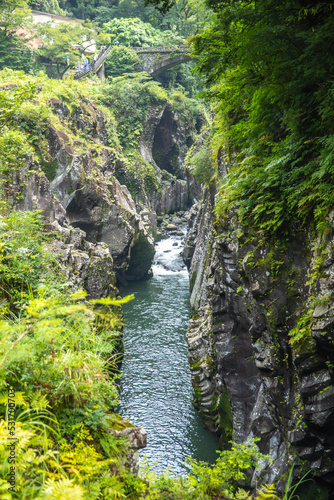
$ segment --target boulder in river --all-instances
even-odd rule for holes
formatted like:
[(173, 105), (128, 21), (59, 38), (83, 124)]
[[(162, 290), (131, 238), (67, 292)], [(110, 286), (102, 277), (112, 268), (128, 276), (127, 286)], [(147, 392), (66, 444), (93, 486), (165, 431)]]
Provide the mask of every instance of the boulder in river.
[(175, 230), (177, 230), (178, 229), (176, 225), (172, 223), (168, 224), (167, 223), (166, 230), (170, 231)]

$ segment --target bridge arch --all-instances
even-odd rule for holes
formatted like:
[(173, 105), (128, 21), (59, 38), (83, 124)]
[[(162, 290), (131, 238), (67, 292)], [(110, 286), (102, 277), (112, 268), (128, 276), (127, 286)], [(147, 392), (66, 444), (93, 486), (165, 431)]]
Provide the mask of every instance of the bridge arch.
[(132, 47), (141, 61), (142, 70), (146, 72), (153, 77), (154, 77), (168, 69), (177, 65), (193, 60), (193, 58), (187, 53), (189, 49), (185, 46), (176, 47), (166, 47)]
[[(172, 47), (161, 46), (159, 47), (129, 47), (137, 53), (137, 55), (141, 62), (141, 67), (142, 71), (146, 71), (150, 76), (154, 77), (168, 69), (175, 66), (195, 59), (188, 54), (188, 49), (186, 46)], [(74, 78), (77, 79), (84, 77), (90, 73), (95, 73), (102, 79), (104, 79), (104, 63), (112, 48), (112, 45), (99, 54), (95, 62), (80, 70), (74, 73)]]

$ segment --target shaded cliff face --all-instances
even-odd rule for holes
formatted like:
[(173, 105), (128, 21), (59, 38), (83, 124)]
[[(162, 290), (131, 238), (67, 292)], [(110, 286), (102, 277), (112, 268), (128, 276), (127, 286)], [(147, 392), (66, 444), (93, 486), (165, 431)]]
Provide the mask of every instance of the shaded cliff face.
[[(284, 247), (271, 247), (243, 231), (233, 215), (220, 226), (214, 224), (209, 192), (203, 202), (193, 209), (184, 257), (189, 267), (192, 292), (191, 301), (194, 312), (187, 335), (190, 365), (192, 373), (195, 401), (207, 425), (221, 435), (222, 444), (232, 437), (239, 442), (254, 437), (258, 438), (261, 452), (271, 455), (272, 463), (267, 463), (264, 481), (271, 482), (278, 480), (294, 463), (297, 476), (301, 465), (319, 474), (323, 482), (333, 488), (334, 480), (332, 427), (334, 416), (333, 360), (333, 316), (330, 295), (333, 285), (333, 247), (328, 243), (325, 258), (319, 259), (324, 247), (318, 240), (292, 238)], [(296, 341), (296, 324), (304, 337)]]
[[(108, 246), (113, 262), (113, 269), (120, 279), (125, 273), (136, 279), (148, 277), (154, 253), (154, 238), (157, 232), (157, 213), (171, 213), (188, 208), (195, 198), (199, 197), (200, 189), (196, 182), (182, 166), (187, 149), (196, 135), (195, 120), (188, 108), (184, 115), (173, 109), (171, 102), (165, 99), (150, 102), (137, 149), (125, 156), (117, 141), (117, 126), (111, 117), (106, 115), (93, 101), (75, 92), (75, 99), (71, 105), (65, 103), (66, 99), (49, 98), (45, 99), (42, 94), (36, 96), (39, 100), (29, 101), (29, 112), (33, 117), (41, 109), (48, 114), (42, 124), (35, 124), (29, 115), (29, 129), (34, 133), (34, 125), (39, 133), (44, 126), (43, 134), (34, 145), (35, 152), (22, 168), (12, 172), (6, 195), (13, 200), (15, 209), (28, 210), (40, 209), (48, 221), (57, 221), (60, 227), (77, 229), (85, 233), (85, 242), (92, 244), (103, 243)], [(172, 162), (169, 168), (166, 164), (157, 165), (156, 158)], [(177, 156), (170, 155), (170, 148), (178, 150)]]
[(171, 213), (189, 208), (195, 199), (199, 199), (201, 190), (197, 182), (184, 167), (184, 162), (187, 152), (197, 137), (196, 122), (195, 118), (185, 104), (182, 111), (175, 110), (172, 102), (167, 99), (158, 103), (152, 102), (145, 111), (147, 115), (144, 123), (142, 132), (138, 141), (138, 151), (140, 155), (133, 155), (130, 165), (117, 163), (115, 174), (118, 179), (129, 187), (139, 211), (149, 209), (158, 214)]
[[(91, 243), (106, 243), (112, 256), (115, 271), (121, 275), (125, 272), (130, 272), (132, 278), (148, 277), (154, 252), (153, 240), (157, 230), (156, 212), (173, 212), (186, 209), (197, 195), (199, 189), (192, 177), (183, 170), (182, 164), (188, 147), (196, 135), (195, 114), (184, 96), (180, 97), (175, 110), (166, 93), (153, 82), (127, 79), (123, 82), (127, 89), (122, 95), (123, 84), (116, 82), (111, 90), (108, 85), (94, 89), (64, 81), (56, 88), (47, 78), (35, 82), (19, 85), (12, 83), (6, 86), (6, 91), (17, 104), (17, 110), (12, 109), (8, 122), (11, 128), (8, 132), (8, 140), (13, 136), (18, 146), (17, 160), (6, 160), (8, 164), (4, 171), (3, 194), (11, 208), (26, 210), (40, 209), (48, 221), (56, 220), (61, 226), (70, 226), (84, 231), (86, 240)], [(104, 108), (104, 113), (88, 96), (94, 95)], [(135, 105), (136, 109), (135, 117), (131, 116)], [(171, 150), (178, 150), (176, 155), (171, 155)], [(117, 112), (115, 120), (111, 110)], [(25, 140), (29, 147), (22, 147)]]
[[(148, 193), (148, 204), (157, 213), (171, 213), (189, 208), (195, 200), (200, 197), (201, 189), (196, 181), (184, 167), (184, 163), (187, 151), (194, 141), (197, 133), (193, 118), (189, 112), (180, 113), (175, 110), (169, 101), (161, 109), (160, 113), (152, 111), (145, 125), (143, 134), (140, 141), (140, 152), (148, 162), (157, 165), (159, 172), (159, 190)], [(139, 204), (142, 200), (140, 193), (135, 199)], [(152, 122), (152, 117), (156, 118)]]
[[(142, 259), (142, 265), (132, 268), (133, 277), (143, 278), (150, 268), (154, 252), (152, 226), (145, 224), (137, 210), (135, 204), (126, 186), (121, 186), (115, 176), (116, 151), (104, 145), (108, 142), (108, 134), (105, 117), (101, 110), (87, 99), (83, 98), (78, 108), (71, 111), (64, 103), (56, 99), (51, 100), (53, 112), (67, 128), (81, 132), (75, 139), (51, 124), (46, 133), (48, 151), (46, 160), (28, 163), (15, 178), (13, 184), (20, 196), (15, 208), (26, 210), (40, 209), (48, 220), (56, 220), (61, 226), (64, 224), (84, 231), (86, 240), (92, 244), (106, 243), (113, 258), (114, 270), (118, 272), (128, 267), (132, 259)], [(84, 143), (80, 134), (89, 138), (89, 145)]]

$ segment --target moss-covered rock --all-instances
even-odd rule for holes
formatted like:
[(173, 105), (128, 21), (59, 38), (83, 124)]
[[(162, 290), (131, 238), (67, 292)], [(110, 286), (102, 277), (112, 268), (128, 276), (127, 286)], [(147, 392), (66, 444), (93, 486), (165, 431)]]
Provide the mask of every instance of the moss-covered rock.
[[(195, 316), (190, 322), (188, 335), (189, 353), (193, 382), (198, 394), (201, 387), (208, 392), (209, 411), (204, 411), (205, 393), (201, 392), (201, 398), (197, 398), (199, 407), (210, 428), (214, 428), (213, 421), (224, 442), (232, 436), (240, 442), (254, 436), (258, 438), (260, 450), (270, 455), (272, 463), (267, 465), (265, 481), (283, 478), (292, 464), (296, 464), (295, 475), (301, 474), (297, 466), (301, 461), (322, 477), (324, 482), (334, 480), (327, 457), (332, 453), (332, 445), (322, 438), (327, 435), (334, 419), (333, 356), (334, 315), (332, 287), (334, 280), (333, 245), (321, 238), (312, 240), (308, 234), (291, 234), (289, 241), (267, 241), (241, 226), (233, 213), (218, 223), (213, 223), (211, 194), (209, 190), (191, 220), (192, 226), (189, 232), (186, 257), (190, 268), (192, 291), (191, 301)], [(213, 369), (206, 361), (213, 360)], [(213, 419), (214, 412), (218, 413), (217, 420)], [(204, 361), (198, 366), (198, 358)]]

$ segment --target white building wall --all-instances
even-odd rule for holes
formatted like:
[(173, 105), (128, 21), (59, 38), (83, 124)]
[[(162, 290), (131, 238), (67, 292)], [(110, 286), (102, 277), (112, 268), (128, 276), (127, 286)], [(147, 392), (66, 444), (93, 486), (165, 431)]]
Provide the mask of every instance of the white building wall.
[[(36, 11), (32, 10), (31, 12), (33, 17), (33, 22), (38, 23), (42, 23), (51, 22), (55, 25), (63, 23), (69, 23), (74, 22), (79, 23), (83, 20), (63, 16)], [(89, 42), (85, 42), (90, 46), (86, 49), (87, 54), (94, 54), (97, 49), (95, 43), (91, 44)]]

